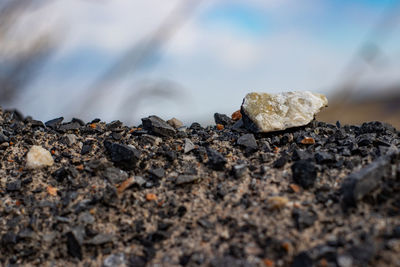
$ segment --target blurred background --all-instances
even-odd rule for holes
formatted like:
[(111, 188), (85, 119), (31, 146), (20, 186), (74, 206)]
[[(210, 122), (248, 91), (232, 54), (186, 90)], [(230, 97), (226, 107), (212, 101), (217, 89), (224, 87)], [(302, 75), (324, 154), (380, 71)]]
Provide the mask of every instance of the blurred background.
[(249, 91), (272, 92), (307, 90), (327, 94), (331, 105), (317, 118), (331, 122), (358, 123), (365, 121), (384, 120), (400, 128), (400, 1), (396, 0), (190, 0), (56, 0), (0, 0), (0, 105), (4, 108), (17, 109), (24, 114), (44, 121), (60, 116), (68, 119), (75, 117), (88, 121), (98, 117), (105, 121), (118, 119), (130, 125), (140, 123), (140, 118), (154, 114), (166, 119), (175, 117), (188, 124), (195, 121), (205, 124), (213, 123), (213, 112), (230, 114), (239, 109), (243, 98)]

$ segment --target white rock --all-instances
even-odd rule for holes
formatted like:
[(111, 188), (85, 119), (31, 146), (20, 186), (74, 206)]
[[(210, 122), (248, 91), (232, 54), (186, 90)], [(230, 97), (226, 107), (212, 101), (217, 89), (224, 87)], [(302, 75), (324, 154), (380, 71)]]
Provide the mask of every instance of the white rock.
[(177, 129), (183, 126), (183, 123), (179, 120), (175, 118), (171, 118), (173, 119), (168, 120), (167, 123), (174, 128)]
[(27, 160), (26, 167), (29, 169), (35, 169), (53, 165), (54, 161), (49, 151), (40, 146), (32, 146), (27, 155)]
[(186, 138), (185, 137), (184, 152), (185, 154), (193, 150), (194, 148), (195, 150), (195, 146), (190, 139)]
[(255, 132), (269, 132), (282, 130), (293, 127), (303, 126), (311, 122), (314, 118), (315, 114), (328, 104), (328, 100), (324, 95), (307, 91), (302, 91), (300, 92), (288, 92), (275, 94), (263, 93), (250, 93), (246, 95), (243, 101), (241, 112), (243, 116), (243, 122), (247, 128)]

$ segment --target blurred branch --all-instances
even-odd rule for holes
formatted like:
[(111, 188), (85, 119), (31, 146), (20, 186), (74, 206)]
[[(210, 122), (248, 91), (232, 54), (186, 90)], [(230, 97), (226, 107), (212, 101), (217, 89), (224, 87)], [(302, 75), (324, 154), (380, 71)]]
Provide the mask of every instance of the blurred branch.
[(0, 96), (1, 102), (5, 103), (13, 100), (16, 95), (24, 89), (28, 82), (32, 80), (46, 61), (46, 60), (50, 55), (50, 51), (53, 50), (52, 46), (48, 40), (50, 40), (49, 36), (45, 35), (37, 38), (35, 42), (31, 44), (26, 52), (21, 52), (14, 56), (13, 59), (1, 63), (7, 66), (0, 69)]
[[(152, 34), (146, 38), (136, 43), (130, 48), (122, 54), (115, 64), (110, 67), (108, 71), (101, 76), (89, 89), (89, 92), (83, 105), (80, 113), (91, 109), (94, 103), (97, 103), (99, 98), (103, 97), (108, 90), (112, 90), (112, 87), (123, 78), (129, 75), (131, 77), (139, 70), (146, 66), (150, 59), (160, 52), (165, 45), (173, 36), (189, 19), (201, 2), (201, 0), (183, 0), (177, 6)], [(122, 108), (126, 108), (126, 104), (124, 101)]]
[(5, 0), (0, 3), (0, 41), (4, 38), (6, 34), (12, 30), (12, 27), (22, 14), (28, 10), (32, 10), (38, 7), (45, 2), (41, 0)]
[[(0, 102), (3, 104), (13, 100), (27, 85), (31, 81), (35, 78), (39, 70), (45, 63), (54, 49), (54, 39), (51, 33), (45, 33), (31, 39), (25, 37), (33, 34), (31, 30), (24, 32), (24, 40), (23, 45), (13, 40), (16, 26), (25, 14), (45, 3), (41, 0), (11, 0), (0, 3), (0, 50), (3, 58), (0, 58)], [(13, 45), (13, 42), (19, 45), (17, 46)]]

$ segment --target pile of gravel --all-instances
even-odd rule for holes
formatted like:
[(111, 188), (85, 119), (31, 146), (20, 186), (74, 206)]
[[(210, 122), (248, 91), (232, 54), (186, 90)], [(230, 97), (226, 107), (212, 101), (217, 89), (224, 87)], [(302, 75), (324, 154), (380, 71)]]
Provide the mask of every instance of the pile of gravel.
[[(44, 124), (29, 117), (25, 118), (15, 111), (0, 110), (0, 266), (32, 265), (47, 266), (340, 266), (400, 266), (400, 205), (399, 132), (389, 125), (379, 122), (364, 123), (360, 126), (335, 125), (314, 121), (303, 127), (267, 134), (253, 134), (244, 128), (242, 123), (222, 114), (215, 114), (216, 125), (204, 128), (196, 122), (189, 127), (182, 127), (175, 121), (172, 126), (154, 115), (143, 119), (143, 125), (128, 127), (117, 121), (106, 123), (96, 119), (87, 124), (78, 119), (64, 123), (61, 117)], [(33, 148), (40, 150), (37, 146), (47, 150), (53, 159), (41, 165), (27, 164), (27, 153)]]

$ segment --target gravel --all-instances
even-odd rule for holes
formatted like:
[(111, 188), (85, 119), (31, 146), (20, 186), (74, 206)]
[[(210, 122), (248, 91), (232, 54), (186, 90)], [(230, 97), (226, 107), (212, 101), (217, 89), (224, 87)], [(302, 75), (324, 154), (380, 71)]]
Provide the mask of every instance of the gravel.
[[(400, 187), (399, 132), (388, 124), (373, 122), (356, 125), (329, 124), (315, 120), (306, 126), (265, 134), (254, 134), (244, 127), (242, 120), (221, 114), (215, 116), (216, 122), (224, 127), (214, 125), (203, 127), (197, 123), (175, 129), (159, 117), (153, 116), (143, 119), (143, 125), (128, 127), (117, 121), (106, 123), (98, 119), (85, 123), (78, 119), (66, 122), (59, 118), (43, 123), (13, 111), (0, 111), (0, 154), (1, 158), (0, 183), (0, 266), (355, 266), (400, 266)], [(39, 169), (26, 168), (27, 153), (34, 146), (39, 146), (49, 152), (54, 163)]]

